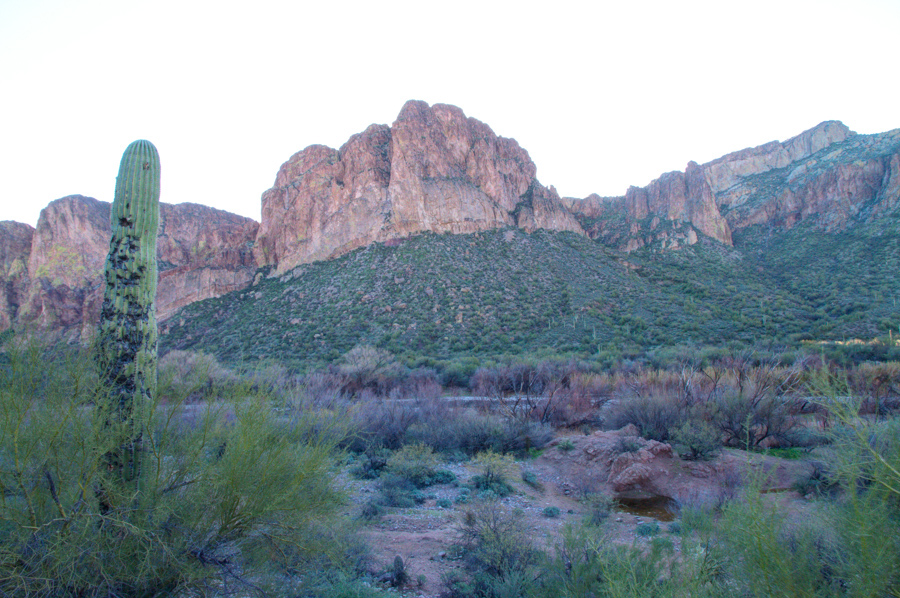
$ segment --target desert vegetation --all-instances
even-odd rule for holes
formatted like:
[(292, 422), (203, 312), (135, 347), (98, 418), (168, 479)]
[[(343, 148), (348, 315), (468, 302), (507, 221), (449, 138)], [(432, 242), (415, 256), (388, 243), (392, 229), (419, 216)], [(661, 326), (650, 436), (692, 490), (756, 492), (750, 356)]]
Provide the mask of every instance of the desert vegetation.
[[(433, 369), (400, 367), (387, 353), (359, 346), (338, 366), (299, 374), (271, 362), (249, 369), (225, 366), (209, 355), (174, 351), (160, 359), (158, 395), (149, 406), (144, 441), (146, 456), (139, 498), (124, 509), (105, 509), (95, 489), (101, 477), (97, 456), (104, 453), (94, 424), (106, 384), (90, 349), (20, 342), (8, 343), (0, 359), (0, 483), (0, 593), (11, 596), (374, 596), (390, 591), (439, 596), (890, 596), (899, 591), (900, 367), (896, 362), (868, 362), (847, 368), (817, 356), (781, 361), (749, 352), (661, 369), (648, 366), (603, 371), (579, 361), (538, 360), (481, 367), (470, 376), (468, 389), (446, 387)], [(572, 494), (579, 515), (551, 506), (530, 510), (515, 506), (528, 494), (552, 493), (557, 481), (536, 473), (543, 454), (577, 458), (581, 438), (630, 424), (645, 438), (670, 443), (682, 462), (713, 463), (721, 455), (810, 462), (809, 472), (780, 494), (765, 493), (766, 479), (743, 478), (714, 500), (679, 503), (673, 523), (645, 519), (624, 538), (615, 535), (615, 496), (585, 483)], [(434, 510), (454, 521), (445, 561), (455, 564), (440, 576), (424, 579), (408, 559), (376, 560), (369, 530), (401, 517)], [(536, 520), (559, 526), (549, 535), (530, 530)], [(624, 438), (618, 452), (638, 451), (641, 443)], [(775, 499), (790, 496), (792, 508)]]
[[(603, 268), (577, 262), (588, 250), (578, 238), (508, 231), (377, 246), (340, 258), (340, 277), (326, 264), (313, 264), (253, 286), (256, 305), (227, 296), (184, 312), (169, 331), (176, 348), (158, 359), (155, 304), (159, 158), (151, 143), (139, 140), (127, 148), (119, 170), (100, 326), (89, 348), (7, 333), (0, 357), (0, 595), (29, 597), (286, 596), (330, 598), (412, 593), (448, 598), (706, 596), (900, 596), (900, 373), (890, 312), (877, 324), (889, 333), (863, 351), (796, 346), (760, 351), (741, 342), (742, 335), (792, 341), (800, 330), (869, 332), (896, 280), (871, 282), (873, 309), (859, 310), (851, 302), (822, 314), (800, 287), (751, 281), (743, 293), (702, 280), (671, 257), (668, 273), (638, 264), (613, 266), (610, 252)], [(725, 345), (702, 351), (673, 347), (661, 336), (659, 321), (705, 343), (738, 317), (745, 323)], [(414, 561), (409, 549), (385, 559), (379, 549), (401, 536), (424, 541), (431, 529), (442, 538), (433, 566)], [(511, 266), (499, 288), (496, 267), (453, 268), (453, 263), (479, 253), (502, 256)], [(736, 285), (727, 253), (711, 254), (700, 248), (691, 259)], [(663, 507), (626, 522), (621, 509), (650, 493)], [(292, 313), (291, 328), (277, 325), (276, 312), (258, 308), (280, 303)], [(651, 282), (667, 291), (621, 307)], [(425, 250), (448, 260), (444, 266), (416, 259)], [(703, 309), (705, 326), (676, 318)], [(216, 354), (184, 350), (212, 343)], [(682, 298), (678, 310), (665, 306), (674, 297)], [(351, 297), (343, 287), (370, 290)]]
[(897, 277), (888, 275), (900, 266), (900, 240), (895, 229), (875, 223), (825, 235), (802, 224), (781, 233), (755, 226), (742, 231), (732, 248), (705, 240), (677, 251), (656, 252), (649, 248), (626, 254), (570, 233), (540, 231), (530, 234), (511, 229), (464, 235), (427, 234), (359, 249), (337, 259), (303, 265), (279, 277), (260, 275), (252, 288), (190, 305), (163, 326), (162, 348), (205, 352), (232, 366), (250, 360), (276, 359), (295, 370), (310, 371), (335, 363), (359, 344), (390, 352), (403, 367), (436, 369), (446, 384), (462, 385), (484, 363), (550, 358), (586, 360), (608, 370), (628, 362), (669, 368), (683, 358), (701, 355), (724, 356), (739, 351), (768, 352), (783, 358), (824, 351), (828, 359), (844, 364), (900, 359), (900, 323), (896, 301), (900, 288)]

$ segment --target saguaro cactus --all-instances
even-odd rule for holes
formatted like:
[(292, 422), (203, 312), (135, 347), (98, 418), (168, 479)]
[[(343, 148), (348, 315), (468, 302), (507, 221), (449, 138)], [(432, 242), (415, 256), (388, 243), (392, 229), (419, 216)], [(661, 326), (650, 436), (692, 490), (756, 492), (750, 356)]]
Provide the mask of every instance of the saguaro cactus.
[(105, 267), (105, 289), (98, 336), (98, 357), (105, 395), (98, 405), (98, 433), (101, 450), (100, 465), (102, 481), (98, 494), (102, 510), (109, 510), (122, 499), (127, 500), (137, 492), (142, 468), (143, 438), (147, 409), (155, 397), (157, 384), (157, 326), (155, 312), (157, 277), (156, 242), (159, 220), (160, 166), (158, 152), (150, 141), (140, 140), (131, 143), (125, 151), (120, 163), (111, 215), (112, 233), (109, 252)]

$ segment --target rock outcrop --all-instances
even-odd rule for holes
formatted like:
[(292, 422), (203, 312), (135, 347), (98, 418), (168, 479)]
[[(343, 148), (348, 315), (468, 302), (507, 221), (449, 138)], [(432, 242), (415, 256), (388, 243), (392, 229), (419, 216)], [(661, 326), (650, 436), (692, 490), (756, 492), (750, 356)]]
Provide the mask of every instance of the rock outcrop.
[(259, 265), (273, 265), (280, 274), (302, 263), (329, 258), (376, 241), (387, 241), (426, 231), (466, 233), (506, 226), (520, 226), (528, 230), (546, 228), (584, 233), (576, 219), (562, 204), (555, 190), (543, 187), (536, 178), (536, 168), (529, 156), (514, 140), (497, 136), (486, 124), (467, 116), (457, 107), (410, 100), (391, 127), (376, 124), (352, 138), (338, 150), (313, 145), (291, 157), (279, 170), (274, 187), (262, 195), (262, 225), (255, 249)]
[(12, 324), (27, 289), (28, 267), (33, 236), (35, 229), (26, 224), (10, 221), (1, 221), (0, 226), (0, 330), (8, 329)]
[(159, 320), (165, 320), (182, 307), (195, 301), (218, 296), (250, 285), (256, 270), (253, 248), (259, 225), (251, 219), (198, 204), (183, 203), (174, 205), (161, 203), (161, 220), (157, 249), (160, 266), (160, 275), (157, 293), (157, 312)]
[(784, 142), (773, 141), (758, 147), (749, 148), (728, 154), (703, 165), (703, 171), (714, 194), (718, 194), (741, 182), (745, 177), (785, 167), (792, 163), (805, 158), (835, 143), (840, 142), (855, 134), (842, 123), (837, 121), (826, 121)]
[[(630, 424), (618, 431), (596, 431), (591, 435), (565, 437), (571, 444), (570, 450), (547, 450), (536, 463), (535, 468), (547, 467), (567, 493), (587, 488), (594, 492), (602, 492), (619, 499), (652, 498), (667, 498), (683, 505), (716, 505), (738, 493), (750, 481), (761, 483), (764, 490), (787, 490), (798, 479), (813, 472), (813, 466), (807, 462), (786, 460), (760, 455), (758, 459), (748, 460), (746, 454), (732, 449), (723, 449), (708, 461), (682, 460), (669, 444), (642, 438), (634, 425)], [(563, 439), (555, 439), (547, 447), (557, 447)]]
[(808, 219), (825, 230), (841, 230), (855, 220), (868, 220), (894, 211), (900, 202), (900, 129), (876, 135), (853, 135), (782, 167), (745, 177), (716, 195), (720, 209), (734, 230), (758, 224), (789, 228)]
[(603, 198), (593, 195), (583, 199), (565, 198), (562, 203), (576, 215), (589, 236), (628, 251), (657, 242), (665, 249), (695, 243), (701, 234), (725, 244), (732, 244), (732, 233), (757, 223), (786, 228), (809, 219), (827, 230), (842, 228), (852, 219), (864, 219), (894, 211), (899, 201), (900, 130), (876, 135), (857, 135), (839, 121), (827, 121), (784, 142), (773, 142), (732, 153), (702, 165), (690, 162), (684, 172), (665, 173), (644, 188), (631, 187), (624, 196)]
[[(900, 130), (874, 135), (856, 135), (840, 122), (827, 121), (791, 139), (737, 151), (702, 165), (691, 161), (683, 172), (667, 172), (645, 187), (632, 187), (618, 197), (560, 198), (554, 187), (544, 187), (536, 177), (536, 166), (515, 140), (497, 136), (488, 126), (453, 106), (407, 101), (392, 126), (374, 124), (348, 140), (339, 150), (315, 144), (297, 153), (280, 167), (273, 187), (262, 195), (262, 223), (196, 204), (163, 205), (158, 251), (160, 270), (157, 304), (160, 321), (190, 303), (249, 286), (258, 267), (270, 267), (276, 276), (304, 263), (331, 258), (375, 242), (390, 242), (423, 232), (468, 233), (513, 225), (530, 232), (540, 229), (575, 232), (628, 252), (647, 246), (673, 250), (706, 237), (730, 246), (734, 234), (756, 224), (787, 228), (807, 220), (826, 230), (842, 229), (853, 223), (896, 213), (900, 206)], [(0, 331), (18, 324), (34, 324), (47, 328), (92, 328), (100, 309), (100, 280), (109, 238), (109, 204), (79, 195), (52, 201), (42, 213), (36, 229), (17, 223), (0, 223)]]
[[(102, 300), (102, 272), (108, 249), (111, 228), (109, 220), (110, 204), (87, 197), (75, 195), (52, 201), (42, 212), (36, 229), (16, 223), (4, 223), (0, 228), (0, 261), (5, 273), (2, 279), (5, 291), (0, 298), (0, 330), (16, 324), (35, 325), (44, 329), (74, 329), (89, 335), (98, 318)], [(249, 285), (256, 268), (251, 249), (259, 226), (253, 220), (204, 206), (186, 203), (177, 205), (161, 204), (161, 219), (158, 249), (160, 272), (157, 300), (158, 317), (162, 320), (190, 302), (219, 295)]]

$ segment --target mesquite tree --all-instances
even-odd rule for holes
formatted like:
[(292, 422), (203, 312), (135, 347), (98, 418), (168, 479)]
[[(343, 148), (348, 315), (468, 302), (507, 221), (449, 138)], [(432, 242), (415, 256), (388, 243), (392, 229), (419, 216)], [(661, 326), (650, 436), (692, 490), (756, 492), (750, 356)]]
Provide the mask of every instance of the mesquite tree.
[(155, 398), (157, 383), (157, 327), (155, 309), (157, 278), (156, 242), (159, 219), (160, 167), (158, 152), (150, 141), (140, 140), (129, 144), (120, 163), (111, 215), (112, 232), (109, 252), (104, 271), (105, 287), (98, 337), (98, 359), (103, 380), (104, 395), (98, 406), (98, 435), (101, 448), (100, 464), (102, 481), (98, 493), (101, 509), (106, 511), (134, 498), (138, 494), (143, 460), (143, 434), (148, 408)]

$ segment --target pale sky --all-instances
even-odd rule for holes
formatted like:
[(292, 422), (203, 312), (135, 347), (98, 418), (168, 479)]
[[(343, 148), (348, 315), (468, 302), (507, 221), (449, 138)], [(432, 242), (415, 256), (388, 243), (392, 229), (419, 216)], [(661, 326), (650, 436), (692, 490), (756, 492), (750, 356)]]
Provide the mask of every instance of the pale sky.
[(622, 195), (629, 185), (643, 186), (667, 170), (684, 170), (688, 161), (706, 162), (732, 151), (790, 137), (827, 119), (841, 120), (858, 133), (875, 133), (900, 127), (898, 56), (900, 0), (612, 1), (366, 1), (316, 2), (149, 0), (0, 0), (0, 219), (36, 223), (40, 210), (54, 199), (76, 193), (111, 202), (120, 156), (131, 140), (150, 139), (159, 149), (162, 167), (162, 202), (200, 202), (260, 220), (260, 195), (273, 184), (280, 164), (311, 143), (339, 146), (372, 123), (392, 124), (406, 99), (453, 104), (523, 146), (537, 165), (538, 180), (567, 196)]

